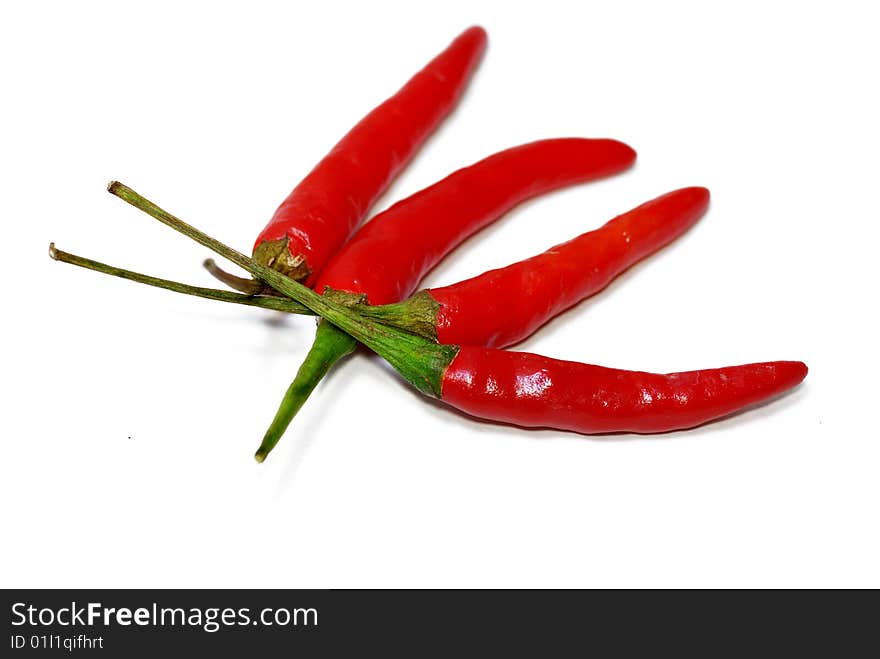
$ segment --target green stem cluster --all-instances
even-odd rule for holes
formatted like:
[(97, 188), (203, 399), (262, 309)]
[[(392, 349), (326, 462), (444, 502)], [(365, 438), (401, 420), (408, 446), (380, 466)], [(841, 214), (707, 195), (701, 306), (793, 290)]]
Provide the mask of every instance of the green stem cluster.
[(107, 187), (110, 192), (170, 227), (226, 258), (276, 290), (300, 303), (365, 345), (384, 358), (414, 386), (427, 395), (440, 397), (442, 378), (446, 368), (458, 352), (458, 347), (439, 344), (397, 328), (384, 325), (329, 300), (289, 278), (262, 265), (214, 239), (162, 209), (121, 183), (113, 182)]

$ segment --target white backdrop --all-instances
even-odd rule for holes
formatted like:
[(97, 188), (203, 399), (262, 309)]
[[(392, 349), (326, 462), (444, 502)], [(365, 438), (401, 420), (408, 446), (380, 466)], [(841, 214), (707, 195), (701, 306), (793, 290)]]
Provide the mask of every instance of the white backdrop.
[[(713, 3), (471, 2), (407, 2), (5, 3), (0, 18), (4, 272), (8, 298), (3, 326), (2, 528), (0, 585), (10, 587), (726, 586), (880, 586), (876, 412), (878, 104), (875, 67), (880, 57), (869, 3), (740, 2), (723, 9)], [(490, 49), (462, 104), (380, 203), (377, 210), (494, 151), (545, 136), (617, 137), (638, 149), (638, 165), (623, 175), (528, 202), (461, 248), (426, 279), (426, 285), (443, 285), (536, 253), (673, 188), (705, 184), (714, 195), (710, 211), (689, 234), (520, 345), (519, 349), (622, 368), (671, 371), (773, 359), (801, 359), (812, 369), (801, 388), (770, 406), (692, 431), (652, 437), (595, 438), (480, 423), (420, 398), (377, 358), (359, 353), (324, 381), (265, 465), (250, 457), (313, 336), (313, 321), (174, 295), (49, 261), (47, 245), (158, 275), (213, 286), (199, 262), (209, 253), (104, 192), (106, 181), (118, 178), (190, 222), (244, 251), (289, 190), (356, 120), (393, 92), (468, 24), (487, 27)]]

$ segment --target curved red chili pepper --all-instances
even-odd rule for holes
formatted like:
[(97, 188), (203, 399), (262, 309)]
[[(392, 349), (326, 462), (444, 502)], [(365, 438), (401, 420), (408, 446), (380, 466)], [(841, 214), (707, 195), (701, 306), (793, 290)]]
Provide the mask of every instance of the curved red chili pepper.
[(427, 289), (397, 304), (360, 308), (363, 314), (387, 324), (401, 327), (443, 343), (505, 347), (524, 339), (553, 317), (604, 288), (617, 276), (638, 261), (664, 246), (689, 229), (704, 214), (709, 202), (709, 191), (701, 187), (690, 187), (671, 192), (648, 202), (613, 219), (598, 229), (588, 232), (533, 257), (445, 287)]
[(546, 427), (585, 433), (627, 432), (653, 433), (690, 428), (730, 414), (774, 397), (800, 383), (807, 374), (806, 364), (794, 361), (778, 361), (668, 374), (658, 374), (622, 370), (554, 359), (528, 353), (462, 346), (443, 374), (440, 397), (445, 402), (476, 417), (527, 427)]
[(317, 281), (315, 288), (320, 293), (327, 287), (337, 290), (367, 294), (370, 304), (378, 305), (395, 302), (412, 293), (426, 273), (457, 245), (525, 200), (558, 188), (619, 173), (631, 166), (636, 157), (635, 151), (624, 143), (609, 139), (559, 138), (538, 141), (507, 149), (460, 170), (384, 210), (362, 227), (347, 245), (333, 257)]
[(482, 27), (472, 27), (464, 32), (393, 96), (377, 107), (359, 122), (292, 191), (257, 238), (254, 247), (254, 257), (257, 261), (281, 271), (298, 280), (314, 281), (330, 257), (342, 246), (376, 200), (456, 103), (485, 49), (487, 37)]
[(427, 290), (439, 305), (436, 322), (438, 342), (501, 347), (514, 344), (530, 335), (550, 319), (602, 289), (627, 268), (667, 244), (690, 228), (704, 214), (709, 202), (709, 191), (701, 187), (690, 187), (665, 194), (613, 219), (600, 228), (553, 247), (539, 255), (452, 285)]

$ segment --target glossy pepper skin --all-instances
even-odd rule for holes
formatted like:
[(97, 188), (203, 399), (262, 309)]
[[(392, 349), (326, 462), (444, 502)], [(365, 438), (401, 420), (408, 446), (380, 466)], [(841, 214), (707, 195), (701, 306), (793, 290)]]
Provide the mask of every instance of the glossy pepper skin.
[(395, 302), (411, 294), (428, 271), (457, 245), (525, 200), (561, 187), (616, 174), (630, 167), (636, 158), (636, 152), (626, 144), (610, 139), (561, 138), (538, 141), (507, 149), (460, 170), (388, 208), (363, 226), (346, 246), (332, 259), (318, 279), (314, 289), (321, 293), (327, 288), (365, 294), (373, 305)]
[(438, 342), (503, 347), (524, 339), (553, 317), (602, 289), (627, 268), (667, 244), (690, 228), (704, 213), (709, 204), (710, 192), (703, 187), (689, 187), (665, 194), (613, 219), (600, 228), (586, 233), (536, 256), (449, 286), (427, 290), (439, 305), (436, 322)]
[(554, 359), (530, 353), (462, 346), (443, 374), (441, 396), (443, 401), (460, 410), (477, 417), (524, 427), (545, 427), (587, 434), (616, 432), (657, 433), (694, 427), (770, 399), (797, 385), (807, 374), (806, 364), (793, 361), (779, 361), (677, 373), (659, 374), (622, 370)]
[(482, 27), (472, 27), (464, 32), (393, 96), (370, 112), (328, 153), (289, 195), (257, 238), (254, 248), (254, 259), (300, 281), (313, 282), (329, 259), (345, 242), (367, 213), (370, 207), (413, 156), (420, 146), (456, 104), (485, 49), (487, 37)]

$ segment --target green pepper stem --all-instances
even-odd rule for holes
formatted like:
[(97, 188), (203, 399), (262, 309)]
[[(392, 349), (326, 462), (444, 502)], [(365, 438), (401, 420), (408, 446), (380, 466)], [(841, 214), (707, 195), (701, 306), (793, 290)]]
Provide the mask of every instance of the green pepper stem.
[(128, 280), (188, 295), (220, 301), (297, 314), (314, 315), (311, 311), (302, 305), (288, 298), (274, 297), (258, 297), (227, 291), (189, 285), (148, 275), (106, 264), (57, 249), (54, 243), (50, 243), (49, 254), (55, 260)]
[[(315, 339), (309, 352), (294, 380), (289, 387), (263, 440), (254, 457), (261, 463), (280, 440), (287, 428), (319, 382), (334, 364), (356, 348), (357, 341), (334, 325), (322, 319), (318, 323)], [(368, 308), (366, 295), (358, 294), (326, 288), (323, 294), (329, 299), (348, 308)]]
[(282, 274), (263, 266), (168, 213), (121, 183), (113, 182), (107, 187), (110, 192), (174, 229), (231, 261), (279, 292), (299, 302), (367, 346), (386, 360), (408, 381), (425, 394), (440, 397), (443, 374), (446, 368), (458, 352), (459, 346), (438, 344), (396, 328), (386, 326), (330, 301)]
[(308, 399), (313, 390), (337, 361), (355, 350), (357, 343), (353, 338), (328, 322), (321, 320), (318, 325), (315, 339), (311, 348), (292, 383), (287, 390), (272, 422), (255, 454), (255, 459), (262, 463), (271, 450), (276, 446), (294, 417)]

